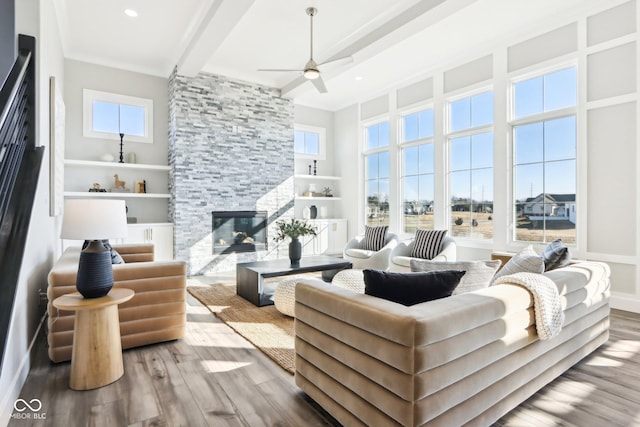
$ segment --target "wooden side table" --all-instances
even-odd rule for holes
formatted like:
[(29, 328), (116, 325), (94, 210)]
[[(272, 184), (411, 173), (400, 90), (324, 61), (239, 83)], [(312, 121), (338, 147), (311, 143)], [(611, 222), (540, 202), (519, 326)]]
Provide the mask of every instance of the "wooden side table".
[(124, 373), (118, 311), (118, 304), (123, 303), (131, 299), (134, 294), (134, 290), (123, 288), (113, 288), (106, 297), (87, 299), (77, 292), (60, 296), (53, 301), (53, 306), (61, 310), (75, 311), (75, 322), (72, 352), (70, 378), (70, 387), (75, 390), (88, 390), (104, 386), (118, 380)]

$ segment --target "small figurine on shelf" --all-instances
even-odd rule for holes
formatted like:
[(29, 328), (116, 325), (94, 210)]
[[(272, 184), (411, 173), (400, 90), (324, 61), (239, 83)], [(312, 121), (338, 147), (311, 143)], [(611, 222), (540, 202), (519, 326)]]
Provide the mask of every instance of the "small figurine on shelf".
[(309, 175), (312, 175), (312, 166), (310, 163), (308, 166), (309, 171)]
[(114, 175), (115, 181), (115, 188), (118, 189), (125, 189), (125, 186), (126, 182), (121, 180), (119, 180), (119, 178), (118, 174), (116, 174)]
[(317, 174), (317, 160), (313, 160), (313, 175), (316, 176)]
[(325, 187), (323, 190), (325, 197), (333, 197), (332, 190), (330, 187)]
[(92, 188), (89, 189), (89, 192), (106, 192), (106, 189), (104, 189), (100, 188), (100, 184), (96, 182), (92, 184)]

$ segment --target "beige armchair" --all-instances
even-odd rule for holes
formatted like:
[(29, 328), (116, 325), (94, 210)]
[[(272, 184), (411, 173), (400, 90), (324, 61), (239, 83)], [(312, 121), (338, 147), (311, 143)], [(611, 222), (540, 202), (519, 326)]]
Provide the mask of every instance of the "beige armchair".
[[(417, 259), (410, 256), (412, 252), (415, 240), (400, 242), (392, 251), (389, 256), (389, 271), (400, 272), (411, 272), (410, 263), (411, 259)], [(442, 241), (439, 254), (431, 260), (435, 261), (456, 261), (456, 246), (455, 241), (451, 236), (446, 236)]]
[(349, 241), (343, 250), (343, 258), (351, 262), (354, 269), (372, 269), (387, 270), (389, 266), (389, 256), (400, 240), (397, 235), (393, 233), (387, 233), (384, 247), (378, 251), (371, 251), (362, 249), (364, 235), (357, 236)]
[[(182, 261), (172, 261), (154, 262), (153, 244), (113, 245), (126, 263), (113, 265), (114, 287), (125, 287), (135, 291), (134, 298), (118, 306), (123, 349), (182, 338), (184, 335), (186, 323), (186, 263)], [(70, 361), (72, 349), (74, 325), (74, 312), (59, 310), (53, 307), (52, 301), (59, 296), (76, 291), (75, 284), (80, 253), (80, 247), (69, 247), (62, 255), (53, 267), (48, 276), (48, 332), (49, 358), (54, 362)]]

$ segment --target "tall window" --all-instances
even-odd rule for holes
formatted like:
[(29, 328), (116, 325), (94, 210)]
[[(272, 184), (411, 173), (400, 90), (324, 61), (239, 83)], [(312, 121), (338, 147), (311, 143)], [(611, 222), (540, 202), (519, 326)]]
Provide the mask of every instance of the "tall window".
[(120, 139), (119, 133), (125, 134), (126, 141), (153, 143), (153, 103), (151, 99), (140, 98), (123, 95), (84, 89), (83, 94), (83, 136), (88, 137), (112, 139)]
[(415, 233), (416, 229), (433, 229), (434, 185), (434, 146), (433, 142), (434, 126), (433, 109), (427, 109), (421, 111), (405, 115), (401, 117), (402, 170), (401, 174), (403, 199), (402, 214), (404, 231), (408, 233)]
[(577, 101), (576, 68), (572, 67), (514, 83), (512, 87), (513, 105), (512, 117), (514, 202), (514, 240), (548, 243), (560, 237), (564, 243), (576, 243), (576, 108)]
[(493, 207), (493, 97), (491, 90), (451, 102), (448, 105), (448, 131), (447, 136), (449, 152), (449, 186), (451, 221), (451, 235), (477, 238), (493, 238), (493, 225), (492, 221)]
[(365, 179), (366, 207), (365, 212), (367, 225), (389, 225), (389, 192), (390, 170), (389, 144), (390, 136), (389, 123), (386, 121), (365, 127)]

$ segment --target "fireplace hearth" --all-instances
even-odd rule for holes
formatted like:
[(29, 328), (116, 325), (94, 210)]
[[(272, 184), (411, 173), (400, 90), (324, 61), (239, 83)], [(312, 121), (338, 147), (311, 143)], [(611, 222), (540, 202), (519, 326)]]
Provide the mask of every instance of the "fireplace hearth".
[(213, 246), (213, 254), (218, 254), (238, 252), (251, 252), (267, 250), (267, 211), (212, 211), (212, 218)]

